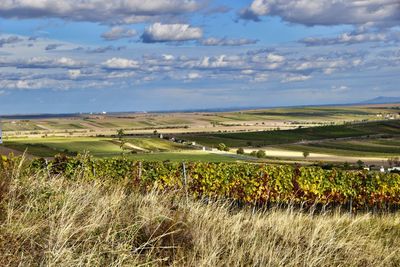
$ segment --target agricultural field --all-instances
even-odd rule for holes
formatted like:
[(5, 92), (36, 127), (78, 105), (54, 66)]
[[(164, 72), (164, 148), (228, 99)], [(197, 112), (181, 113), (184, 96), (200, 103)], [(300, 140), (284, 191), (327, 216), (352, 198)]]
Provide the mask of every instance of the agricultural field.
[(50, 115), (14, 116), (3, 117), (2, 121), (4, 134), (9, 137), (18, 136), (52, 135), (65, 136), (95, 136), (100, 134), (111, 135), (119, 128), (135, 134), (147, 134), (154, 130), (158, 130), (167, 133), (204, 132), (211, 132), (226, 131), (233, 132), (238, 131), (284, 129), (292, 129), (299, 126), (306, 127), (334, 124), (341, 124), (345, 122), (379, 120), (398, 116), (397, 108), (398, 104), (393, 105), (334, 107), (312, 107), (282, 108), (225, 112), (157, 113), (132, 113), (110, 114), (83, 114), (51, 116)]
[(304, 128), (299, 128), (291, 130), (279, 130), (271, 131), (249, 132), (227, 133), (196, 134), (180, 136), (208, 146), (216, 146), (220, 143), (223, 143), (231, 147), (239, 147), (254, 146), (258, 147), (272, 145), (288, 144), (302, 142), (320, 140), (325, 140), (345, 138), (356, 138), (387, 135), (386, 136), (400, 136), (400, 120), (394, 120), (392, 121), (385, 121), (364, 123), (341, 125)]
[[(251, 110), (227, 112), (164, 113), (75, 115), (66, 115), (55, 118), (49, 115), (19, 116), (3, 118), (2, 124), (5, 143), (2, 150), (8, 152), (14, 150), (17, 155), (25, 151), (32, 157), (51, 157), (60, 153), (75, 155), (79, 153), (89, 152), (96, 157), (114, 157), (122, 155), (136, 159), (156, 160), (231, 161), (255, 161), (254, 157), (236, 155), (236, 148), (243, 147), (249, 153), (254, 150), (265, 149), (268, 160), (288, 160), (299, 161), (303, 152), (311, 153), (310, 160), (321, 160), (342, 161), (341, 157), (346, 157), (346, 160), (354, 162), (361, 158), (366, 161), (379, 162), (388, 157), (399, 156), (400, 121), (395, 118), (399, 104), (352, 107), (310, 107)], [(219, 153), (213, 151), (222, 143), (232, 149)], [(116, 135), (119, 128), (124, 130), (123, 147)], [(185, 140), (186, 144), (170, 141), (174, 139)], [(208, 152), (200, 153), (204, 145)], [(165, 139), (158, 138), (158, 134), (163, 134)], [(190, 142), (195, 142), (197, 146), (191, 146)]]
[(298, 151), (304, 151), (316, 153), (334, 154), (338, 155), (349, 156), (400, 156), (400, 138), (377, 138), (375, 139), (359, 139), (344, 141), (332, 141), (318, 142), (306, 144), (282, 145), (276, 147), (284, 148), (289, 150)]
[(64, 138), (50, 138), (39, 139), (14, 139), (5, 142), (5, 147), (22, 153), (26, 151), (27, 154), (34, 157), (41, 157), (50, 158), (61, 153), (68, 155), (74, 155), (87, 152), (96, 157), (102, 158), (105, 157), (119, 157), (123, 155), (128, 158), (140, 160), (157, 161), (199, 161), (222, 162), (229, 162), (251, 160), (254, 158), (243, 156), (231, 155), (227, 155), (196, 150), (192, 147), (156, 138), (128, 138), (124, 139), (124, 146), (123, 150), (120, 146), (119, 140), (111, 138), (78, 137)]

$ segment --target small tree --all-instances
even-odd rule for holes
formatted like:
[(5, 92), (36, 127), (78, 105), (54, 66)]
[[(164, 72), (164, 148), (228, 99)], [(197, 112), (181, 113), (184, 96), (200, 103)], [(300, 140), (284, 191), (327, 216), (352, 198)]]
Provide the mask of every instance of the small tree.
[(264, 150), (258, 150), (256, 154), (257, 158), (265, 158), (266, 156), (266, 154)]
[(154, 135), (157, 135), (158, 133), (157, 129), (156, 131), (155, 129), (153, 132)]
[(365, 165), (365, 164), (362, 160), (358, 160), (357, 163), (358, 169), (362, 169)]
[(240, 149), (237, 149), (236, 153), (240, 155), (244, 154), (244, 149), (242, 148), (238, 148)]
[(224, 151), (225, 151), (227, 147), (224, 143), (220, 143), (217, 148), (219, 149), (217, 150)]
[(305, 159), (311, 154), (309, 152), (305, 151), (304, 150), (303, 155), (304, 159)]
[(123, 129), (119, 129), (117, 132), (117, 136), (120, 143), (120, 147), (122, 150), (125, 144), (124, 138), (125, 134), (124, 130)]
[(257, 157), (257, 151), (252, 151), (250, 154), (251, 156), (256, 157)]
[(123, 129), (119, 129), (118, 131), (117, 129), (117, 136), (120, 141), (125, 135), (125, 133)]

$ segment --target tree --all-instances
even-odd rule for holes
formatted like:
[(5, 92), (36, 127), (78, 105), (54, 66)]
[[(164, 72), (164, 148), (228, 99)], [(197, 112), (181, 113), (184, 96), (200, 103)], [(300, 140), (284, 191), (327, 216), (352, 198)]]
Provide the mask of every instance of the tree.
[(244, 154), (244, 149), (242, 148), (238, 148), (240, 149), (237, 149), (236, 153), (240, 155)]
[(265, 158), (266, 156), (266, 154), (264, 150), (258, 150), (256, 153), (257, 158)]
[(125, 144), (125, 142), (123, 138), (124, 138), (125, 134), (124, 130), (123, 129), (119, 129), (117, 132), (117, 136), (120, 143), (120, 147), (122, 150)]
[(362, 169), (365, 165), (365, 164), (362, 160), (358, 160), (357, 163), (358, 169)]
[(304, 150), (303, 155), (304, 159), (305, 159), (311, 154), (309, 152), (305, 151)]
[(224, 143), (220, 143), (217, 148), (219, 149), (217, 150), (224, 151), (225, 151), (227, 147)]
[(156, 131), (155, 129), (153, 132), (154, 135), (157, 135), (158, 133), (157, 129)]
[(117, 129), (117, 136), (120, 141), (125, 135), (125, 133), (123, 129), (119, 129), (118, 131)]

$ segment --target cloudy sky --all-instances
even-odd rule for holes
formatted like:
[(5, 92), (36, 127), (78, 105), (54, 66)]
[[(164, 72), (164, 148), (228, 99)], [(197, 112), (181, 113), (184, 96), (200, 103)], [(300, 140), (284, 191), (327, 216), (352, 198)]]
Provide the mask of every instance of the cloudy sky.
[(358, 102), (379, 96), (400, 96), (400, 0), (150, 0), (0, 0), (0, 114), (25, 113), (53, 113), (103, 111), (136, 111), (194, 109), (226, 107), (272, 106)]

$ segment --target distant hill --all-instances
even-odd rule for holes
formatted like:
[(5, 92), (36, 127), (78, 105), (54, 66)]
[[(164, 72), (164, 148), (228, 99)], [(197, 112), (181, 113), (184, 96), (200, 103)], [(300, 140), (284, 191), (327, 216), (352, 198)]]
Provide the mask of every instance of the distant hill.
[(400, 103), (400, 97), (388, 97), (381, 96), (365, 101), (358, 103), (360, 104), (387, 104), (396, 103)]

